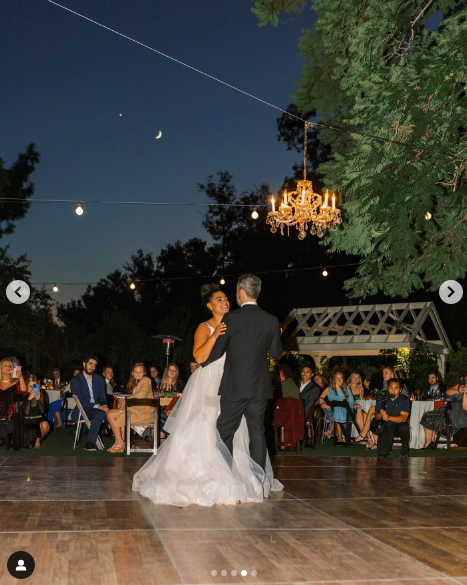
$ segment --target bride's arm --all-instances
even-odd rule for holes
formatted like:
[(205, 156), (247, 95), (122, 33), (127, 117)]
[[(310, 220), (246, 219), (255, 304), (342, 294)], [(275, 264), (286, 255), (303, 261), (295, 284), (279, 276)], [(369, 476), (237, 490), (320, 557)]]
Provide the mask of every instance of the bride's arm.
[(209, 357), (213, 347), (219, 336), (225, 334), (226, 325), (221, 322), (211, 335), (209, 327), (204, 323), (198, 326), (194, 338), (194, 346), (193, 355), (197, 363), (201, 364), (205, 362)]

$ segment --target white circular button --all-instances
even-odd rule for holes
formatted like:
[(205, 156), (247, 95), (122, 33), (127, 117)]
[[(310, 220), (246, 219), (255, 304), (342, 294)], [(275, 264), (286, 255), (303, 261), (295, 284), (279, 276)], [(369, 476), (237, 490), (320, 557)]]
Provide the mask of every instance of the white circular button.
[(440, 298), (447, 304), (455, 304), (460, 301), (463, 295), (463, 290), (462, 285), (458, 282), (454, 280), (446, 281), (440, 286), (439, 291)]
[(23, 281), (19, 280), (15, 280), (8, 285), (6, 289), (6, 295), (9, 301), (15, 304), (21, 304), (25, 302), (29, 299), (30, 295), (30, 289), (27, 283)]

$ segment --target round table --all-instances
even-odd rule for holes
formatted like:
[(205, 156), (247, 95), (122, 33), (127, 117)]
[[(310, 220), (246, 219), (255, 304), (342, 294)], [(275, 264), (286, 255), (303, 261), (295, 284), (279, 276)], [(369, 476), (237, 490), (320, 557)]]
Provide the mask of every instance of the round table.
[[(425, 435), (424, 430), (420, 423), (420, 421), (424, 413), (428, 411), (434, 410), (445, 404), (443, 401), (438, 401), (428, 400), (426, 401), (411, 401), (411, 409), (409, 421), (411, 431), (410, 446), (411, 449), (421, 449), (425, 442)], [(375, 400), (360, 400), (355, 401), (361, 405), (364, 412), (367, 412), (371, 406), (375, 406), (376, 402)], [(358, 434), (354, 426), (352, 432), (352, 436), (356, 436)], [(442, 447), (443, 445), (438, 446)]]

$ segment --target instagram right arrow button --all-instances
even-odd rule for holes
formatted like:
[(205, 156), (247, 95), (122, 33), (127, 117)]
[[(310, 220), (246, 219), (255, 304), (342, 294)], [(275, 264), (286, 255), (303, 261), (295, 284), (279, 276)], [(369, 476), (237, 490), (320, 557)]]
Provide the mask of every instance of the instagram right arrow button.
[(461, 284), (456, 281), (452, 280), (445, 281), (440, 287), (439, 292), (440, 297), (446, 304), (455, 304), (460, 301), (463, 295), (463, 289)]

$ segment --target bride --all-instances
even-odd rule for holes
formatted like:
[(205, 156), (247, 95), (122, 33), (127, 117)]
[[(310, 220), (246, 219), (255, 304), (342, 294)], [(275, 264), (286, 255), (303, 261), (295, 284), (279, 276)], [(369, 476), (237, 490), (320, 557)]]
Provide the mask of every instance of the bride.
[[(164, 428), (170, 434), (156, 454), (152, 456), (133, 478), (133, 489), (156, 504), (183, 506), (194, 504), (209, 506), (216, 504), (226, 504), (233, 505), (240, 502), (260, 502), (272, 491), (280, 491), (284, 486), (274, 478), (269, 456), (264, 470), (252, 460), (249, 454), (249, 439), (247, 425), (244, 416), (234, 438), (232, 455), (221, 440), (216, 427), (216, 423), (220, 409), (220, 398), (218, 394), (226, 355), (206, 367), (200, 367), (192, 374), (183, 393), (168, 418)], [(199, 364), (206, 361), (218, 337), (225, 333), (225, 326), (222, 322), (223, 315), (229, 311), (230, 305), (226, 296), (215, 283), (202, 286), (201, 293), (204, 304), (212, 315), (211, 319), (199, 325), (195, 334), (193, 355)]]

